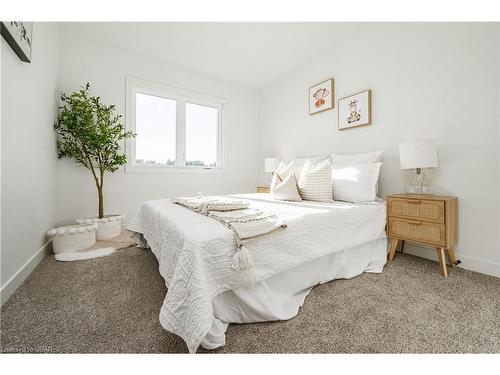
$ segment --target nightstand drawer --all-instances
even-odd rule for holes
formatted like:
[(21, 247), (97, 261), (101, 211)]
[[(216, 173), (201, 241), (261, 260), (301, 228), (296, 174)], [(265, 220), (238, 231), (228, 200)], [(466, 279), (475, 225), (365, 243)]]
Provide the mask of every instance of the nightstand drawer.
[(436, 222), (437, 223), (445, 223), (445, 201), (413, 199), (390, 199), (388, 206), (388, 215), (394, 217), (406, 218), (413, 219)]
[(388, 227), (389, 231), (389, 236), (395, 237), (408, 240), (412, 240), (441, 246), (446, 246), (446, 228), (445, 224), (428, 222), (416, 220), (412, 220), (389, 217)]

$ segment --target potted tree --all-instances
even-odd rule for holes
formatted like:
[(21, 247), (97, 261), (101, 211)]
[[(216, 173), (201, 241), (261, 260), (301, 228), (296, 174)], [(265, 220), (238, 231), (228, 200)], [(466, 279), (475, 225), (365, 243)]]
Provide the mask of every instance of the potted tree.
[(64, 92), (61, 96), (62, 104), (59, 108), (58, 118), (54, 126), (57, 136), (58, 158), (69, 157), (90, 171), (96, 186), (98, 198), (98, 215), (94, 218), (77, 219), (77, 223), (89, 224), (98, 223), (97, 235), (98, 239), (113, 237), (121, 233), (121, 215), (104, 215), (104, 176), (106, 172), (114, 173), (120, 166), (125, 164), (127, 160), (121, 148), (121, 143), (128, 138), (136, 136), (132, 131), (126, 131), (121, 121), (121, 115), (116, 114), (115, 105), (104, 105), (98, 97), (89, 95), (90, 86), (89, 82), (79, 90), (68, 96)]

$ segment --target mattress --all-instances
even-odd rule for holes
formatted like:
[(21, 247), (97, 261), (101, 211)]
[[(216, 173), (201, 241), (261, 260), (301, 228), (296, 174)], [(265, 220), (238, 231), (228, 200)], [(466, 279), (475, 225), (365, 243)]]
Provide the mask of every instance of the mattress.
[(235, 271), (231, 267), (236, 248), (235, 236), (230, 229), (214, 219), (197, 213), (173, 203), (168, 199), (144, 202), (139, 212), (129, 225), (129, 230), (142, 234), (158, 260), (160, 272), (168, 288), (167, 294), (160, 311), (160, 322), (164, 328), (182, 337), (186, 343), (190, 352), (195, 352), (214, 324), (223, 325), (215, 316), (213, 300), (223, 292), (251, 286), (321, 257), (344, 251), (385, 237), (386, 207), (383, 201), (364, 204), (303, 202), (286, 202), (274, 200), (267, 194), (245, 194), (234, 196), (246, 200), (256, 209), (271, 210), (288, 224), (287, 229), (259, 237), (245, 245), (253, 257), (254, 265), (250, 269)]

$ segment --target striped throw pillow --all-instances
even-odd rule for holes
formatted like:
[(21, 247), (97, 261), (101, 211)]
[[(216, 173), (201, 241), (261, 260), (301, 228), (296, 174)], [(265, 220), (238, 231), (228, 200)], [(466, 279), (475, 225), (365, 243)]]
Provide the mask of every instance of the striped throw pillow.
[(332, 163), (330, 158), (328, 158), (315, 164), (309, 159), (305, 161), (298, 183), (299, 188), (299, 192), (303, 200), (326, 202), (333, 202), (332, 191)]

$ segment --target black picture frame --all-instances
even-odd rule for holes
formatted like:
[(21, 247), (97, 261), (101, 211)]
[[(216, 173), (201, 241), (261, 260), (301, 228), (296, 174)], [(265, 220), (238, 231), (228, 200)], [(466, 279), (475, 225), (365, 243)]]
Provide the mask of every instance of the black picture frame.
[[(26, 22), (12, 21), (2, 21), (0, 24), (0, 32), (2, 36), (13, 50), (19, 58), (23, 62), (31, 63), (32, 39), (32, 22), (28, 23)], [(28, 47), (27, 49), (22, 47), (18, 42), (17, 37), (22, 37)], [(13, 34), (13, 30), (20, 30), (18, 35)], [(31, 33), (27, 31), (28, 24), (30, 28)]]

